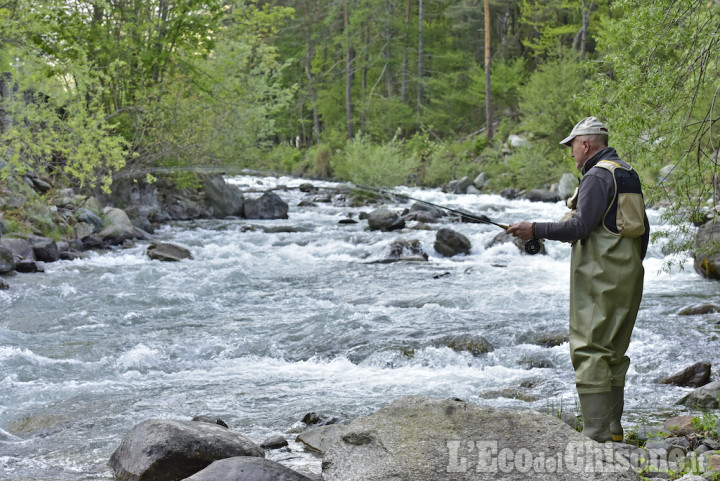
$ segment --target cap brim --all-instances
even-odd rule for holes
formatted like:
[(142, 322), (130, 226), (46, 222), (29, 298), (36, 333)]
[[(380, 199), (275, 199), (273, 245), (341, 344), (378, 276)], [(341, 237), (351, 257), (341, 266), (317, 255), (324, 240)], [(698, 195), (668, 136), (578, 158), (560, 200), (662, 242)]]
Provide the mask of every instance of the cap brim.
[(571, 147), (572, 140), (577, 136), (575, 135), (570, 135), (561, 141), (560, 144), (570, 147)]

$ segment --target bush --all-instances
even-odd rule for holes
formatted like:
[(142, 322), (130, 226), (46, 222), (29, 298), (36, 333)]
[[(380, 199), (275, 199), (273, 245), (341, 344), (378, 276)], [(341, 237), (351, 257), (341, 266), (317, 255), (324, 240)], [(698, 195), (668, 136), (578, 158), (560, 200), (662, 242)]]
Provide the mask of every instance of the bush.
[(403, 151), (401, 143), (395, 139), (385, 144), (374, 144), (365, 137), (359, 136), (347, 143), (344, 151), (344, 155), (336, 156), (331, 159), (331, 166), (336, 178), (362, 185), (390, 187), (404, 183), (412, 172), (419, 166), (415, 156), (406, 156)]

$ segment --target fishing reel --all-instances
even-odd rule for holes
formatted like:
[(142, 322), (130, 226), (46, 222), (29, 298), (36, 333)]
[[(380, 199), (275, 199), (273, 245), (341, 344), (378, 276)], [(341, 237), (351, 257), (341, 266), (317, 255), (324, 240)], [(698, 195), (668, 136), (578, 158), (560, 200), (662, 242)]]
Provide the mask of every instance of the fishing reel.
[(538, 254), (541, 250), (542, 246), (541, 242), (537, 239), (531, 239), (524, 244), (524, 248), (526, 253), (530, 255), (534, 255)]

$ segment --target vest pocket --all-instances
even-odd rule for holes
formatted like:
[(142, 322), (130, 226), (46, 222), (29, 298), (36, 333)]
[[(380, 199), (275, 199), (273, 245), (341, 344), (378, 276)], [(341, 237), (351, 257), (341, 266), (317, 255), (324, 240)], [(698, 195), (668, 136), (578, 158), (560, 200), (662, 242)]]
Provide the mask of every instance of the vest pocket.
[(616, 222), (618, 232), (621, 236), (630, 237), (640, 237), (645, 233), (644, 216), (644, 202), (641, 194), (633, 193), (623, 193), (618, 195), (618, 204)]

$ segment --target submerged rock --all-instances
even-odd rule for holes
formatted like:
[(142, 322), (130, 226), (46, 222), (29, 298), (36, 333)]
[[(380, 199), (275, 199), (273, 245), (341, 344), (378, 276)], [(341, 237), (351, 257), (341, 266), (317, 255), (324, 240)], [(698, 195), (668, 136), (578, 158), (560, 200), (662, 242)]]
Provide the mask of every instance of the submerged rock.
[(469, 239), (465, 236), (451, 229), (444, 228), (437, 231), (434, 247), (437, 252), (446, 257), (451, 257), (460, 254), (469, 254), (472, 246)]
[(503, 410), (480, 406), (456, 400), (443, 400), (419, 396), (409, 396), (397, 400), (369, 416), (357, 418), (341, 432), (341, 437), (325, 453), (322, 468), (323, 481), (435, 481), (441, 479), (468, 480), (545, 481), (627, 481), (640, 479), (628, 462), (620, 456), (583, 436), (555, 417), (528, 410)]
[(170, 243), (151, 243), (147, 249), (147, 256), (154, 260), (167, 261), (179, 261), (185, 259), (193, 259), (191, 252), (186, 248)]
[(150, 419), (142, 422), (135, 426), (128, 432), (115, 452), (111, 456), (109, 464), (118, 479), (125, 481), (171, 481), (186, 478), (205, 468), (214, 461), (239, 456), (264, 457), (264, 450), (245, 437), (219, 425), (200, 422)]
[(311, 479), (284, 466), (276, 462), (267, 459), (255, 457), (233, 457), (226, 459), (215, 461), (206, 468), (187, 478), (183, 481), (311, 481)]
[(720, 305), (712, 303), (706, 303), (687, 307), (681, 310), (678, 314), (683, 316), (690, 315), (703, 315), (716, 313), (720, 313)]

